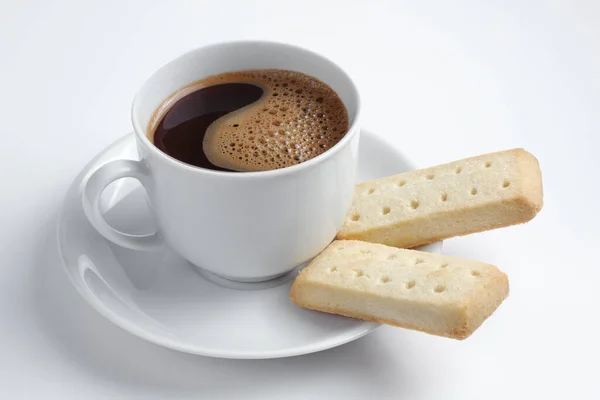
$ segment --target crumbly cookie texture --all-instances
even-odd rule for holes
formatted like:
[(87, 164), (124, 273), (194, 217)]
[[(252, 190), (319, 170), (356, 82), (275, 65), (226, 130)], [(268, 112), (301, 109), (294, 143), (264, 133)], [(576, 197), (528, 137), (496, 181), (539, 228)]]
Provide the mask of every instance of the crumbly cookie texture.
[(543, 195), (541, 173), (537, 159), (533, 155), (522, 149), (514, 149), (466, 159), (446, 164), (361, 183), (356, 186), (352, 207), (338, 235), (337, 239), (353, 239), (405, 248), (410, 248), (448, 238), (526, 222), (535, 217), (543, 206)]
[(471, 335), (497, 308), (508, 295), (509, 287), (507, 276), (493, 265), (461, 258), (411, 250), (352, 240), (337, 240), (332, 243), (301, 272), (292, 285), (290, 297), (295, 304), (304, 308), (402, 327), (457, 339), (464, 339)]

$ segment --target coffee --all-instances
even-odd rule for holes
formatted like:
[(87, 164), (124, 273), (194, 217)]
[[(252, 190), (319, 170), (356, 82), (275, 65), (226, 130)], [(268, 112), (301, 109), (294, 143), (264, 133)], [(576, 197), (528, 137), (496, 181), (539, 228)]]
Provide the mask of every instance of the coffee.
[(148, 138), (161, 150), (172, 157), (191, 165), (214, 170), (243, 172), (273, 170), (298, 164), (316, 157), (329, 149), (342, 139), (349, 127), (347, 110), (336, 92), (326, 84), (313, 77), (297, 72), (282, 70), (267, 69), (225, 73), (209, 77), (187, 86), (169, 97), (156, 111), (148, 127)]

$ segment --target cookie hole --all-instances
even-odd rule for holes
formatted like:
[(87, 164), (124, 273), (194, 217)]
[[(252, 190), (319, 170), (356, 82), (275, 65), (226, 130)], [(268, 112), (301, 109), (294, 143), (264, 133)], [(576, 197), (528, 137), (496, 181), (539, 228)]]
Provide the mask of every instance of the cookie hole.
[(479, 271), (473, 270), (472, 272), (471, 270), (471, 275), (477, 277), (481, 276), (481, 273)]
[(433, 180), (434, 178), (434, 174), (429, 174), (425, 177), (429, 180)]
[(369, 250), (360, 250), (360, 253), (366, 255), (370, 255), (373, 253)]
[(444, 263), (440, 265), (440, 268), (444, 269), (442, 268), (447, 268), (448, 266), (448, 264), (446, 263)]
[(448, 197), (447, 193), (442, 193), (441, 195), (441, 199), (443, 202), (447, 201), (447, 197)]
[(419, 201), (415, 200), (411, 200), (411, 206), (413, 209), (417, 209), (418, 208), (420, 204), (419, 205)]
[(359, 214), (354, 214), (351, 216), (351, 220), (354, 221), (358, 221), (360, 218)]
[(382, 211), (383, 215), (386, 215), (390, 213), (391, 209), (388, 207), (384, 207)]
[(434, 290), (436, 293), (440, 293), (444, 292), (446, 288), (445, 285), (439, 284), (434, 288)]
[(388, 255), (387, 259), (390, 260), (396, 259), (397, 257), (397, 255), (395, 254), (392, 254)]
[(406, 288), (408, 289), (412, 289), (415, 285), (415, 281), (413, 280), (411, 280), (406, 283)]
[(383, 276), (382, 278), (381, 276), (380, 282), (384, 284), (391, 282), (391, 278), (388, 276)]
[(461, 167), (457, 167), (455, 171), (456, 174), (460, 174), (462, 170), (462, 169)]
[(364, 271), (360, 270), (354, 270), (356, 277), (359, 278), (364, 276)]
[(397, 185), (399, 187), (401, 187), (405, 185), (406, 183), (406, 181), (404, 180), (402, 180), (398, 182)]
[(333, 267), (328, 270), (331, 272), (331, 273), (339, 271), (338, 270), (338, 269), (337, 267)]
[(340, 251), (344, 250), (344, 249), (343, 245), (342, 247), (338, 247), (338, 251)]
[(424, 263), (425, 261), (424, 259), (420, 258), (416, 258), (415, 263), (415, 265)]
[(239, 124), (234, 124), (233, 127), (237, 127), (235, 128), (239, 127)]
[(471, 191), (471, 195), (476, 195), (478, 192), (476, 188), (472, 188)]
[(370, 188), (367, 193), (369, 195), (373, 194), (375, 190), (374, 188)]
[(492, 164), (492, 163), (488, 161), (488, 162), (485, 163), (485, 168), (490, 168)]
[(503, 188), (505, 188), (509, 187), (510, 183), (508, 180), (504, 180), (503, 185), (502, 184)]

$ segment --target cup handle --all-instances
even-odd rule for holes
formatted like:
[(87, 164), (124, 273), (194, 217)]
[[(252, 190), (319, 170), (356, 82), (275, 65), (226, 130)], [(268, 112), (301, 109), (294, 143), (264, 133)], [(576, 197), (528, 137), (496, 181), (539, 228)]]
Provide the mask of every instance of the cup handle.
[(152, 181), (147, 169), (142, 163), (132, 160), (117, 160), (106, 164), (97, 169), (90, 177), (85, 184), (83, 190), (83, 207), (85, 214), (92, 225), (102, 236), (116, 244), (130, 249), (148, 251), (155, 250), (163, 245), (163, 241), (158, 232), (142, 235), (134, 235), (128, 234), (118, 231), (110, 226), (105, 220), (100, 209), (100, 197), (102, 193), (109, 184), (121, 178), (130, 177), (138, 180), (144, 187), (147, 190)]

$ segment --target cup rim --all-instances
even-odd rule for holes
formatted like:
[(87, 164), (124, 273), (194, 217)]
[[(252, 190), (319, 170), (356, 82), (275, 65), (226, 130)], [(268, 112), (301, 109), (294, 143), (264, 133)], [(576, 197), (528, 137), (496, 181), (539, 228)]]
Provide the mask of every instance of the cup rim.
[[(148, 76), (134, 97), (131, 109), (131, 119), (136, 137), (152, 152), (158, 155), (171, 164), (189, 171), (208, 175), (225, 177), (254, 178), (273, 177), (286, 175), (310, 168), (324, 161), (339, 152), (359, 131), (358, 123), (361, 110), (361, 102), (360, 95), (355, 82), (349, 74), (337, 64), (328, 58), (311, 50), (295, 45), (276, 41), (258, 40), (234, 40), (214, 43), (189, 50), (181, 54), (157, 69)], [(323, 153), (307, 161), (294, 165), (278, 169), (262, 171), (245, 172), (231, 171), (220, 171), (199, 167), (185, 163), (161, 151), (150, 141), (145, 133), (146, 128), (141, 127), (135, 117), (141, 90), (146, 83), (161, 70), (172, 63), (176, 62), (182, 57), (193, 51), (233, 44), (247, 44), (274, 45), (287, 47), (297, 51), (304, 52), (329, 64), (347, 79), (350, 84), (350, 88), (356, 100), (356, 113), (345, 135), (333, 146)]]

